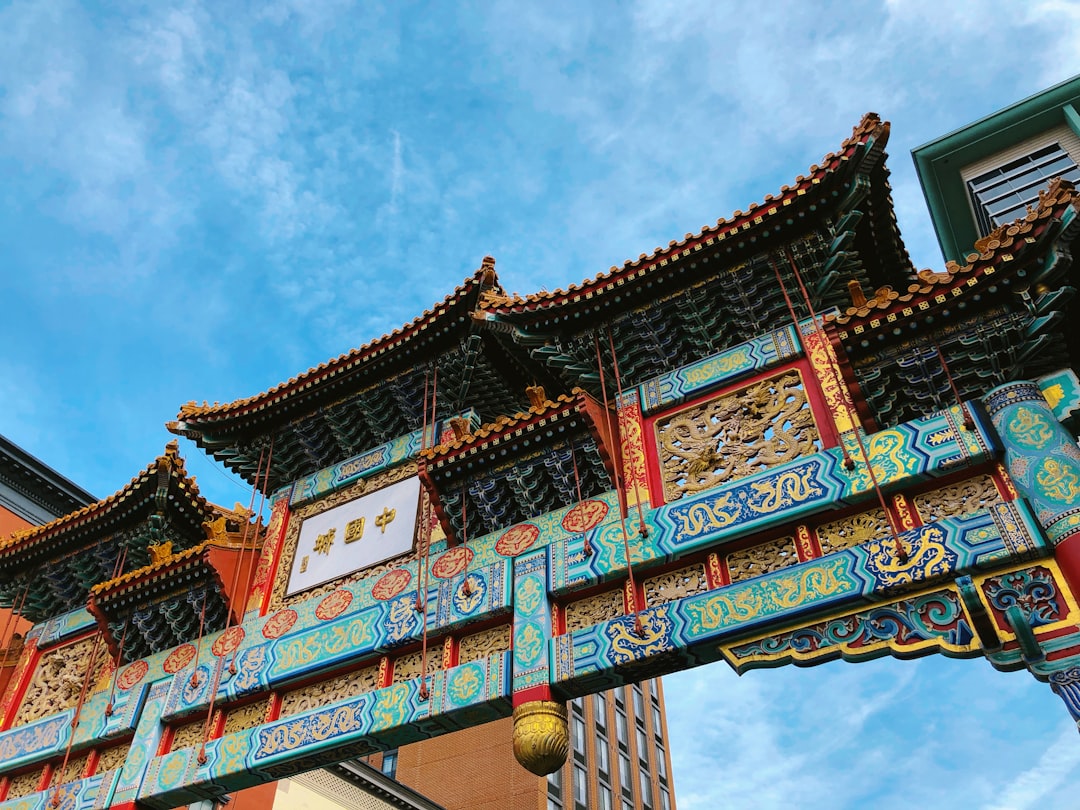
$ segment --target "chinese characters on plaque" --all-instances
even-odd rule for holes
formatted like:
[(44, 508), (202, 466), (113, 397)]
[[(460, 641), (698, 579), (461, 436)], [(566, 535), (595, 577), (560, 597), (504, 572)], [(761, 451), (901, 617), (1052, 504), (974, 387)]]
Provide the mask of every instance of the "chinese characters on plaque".
[(290, 595), (342, 577), (408, 552), (412, 548), (419, 504), (420, 481), (414, 476), (308, 518), (302, 524), (287, 591)]

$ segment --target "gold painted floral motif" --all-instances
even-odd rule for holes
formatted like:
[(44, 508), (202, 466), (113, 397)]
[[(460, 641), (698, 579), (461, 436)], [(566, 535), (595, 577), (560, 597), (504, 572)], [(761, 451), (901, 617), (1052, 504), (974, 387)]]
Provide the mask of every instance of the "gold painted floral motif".
[(703, 564), (699, 563), (646, 579), (643, 584), (645, 596), (646, 607), (652, 607), (708, 590), (708, 584)]
[(991, 475), (979, 475), (951, 485), (930, 491), (913, 497), (915, 508), (924, 523), (935, 522), (947, 517), (963, 515), (1003, 502)]
[(882, 509), (876, 508), (818, 526), (816, 531), (823, 554), (829, 554), (844, 549), (856, 546), (891, 532), (888, 520)]
[(727, 555), (728, 569), (732, 582), (748, 579), (777, 571), (795, 564), (799, 561), (794, 539), (790, 535), (750, 547), (732, 552)]
[(341, 675), (285, 693), (282, 697), (279, 716), (284, 717), (311, 709), (317, 708), (376, 689), (379, 684), (379, 666), (373, 665)]
[(462, 638), (459, 647), (458, 660), (459, 664), (464, 664), (510, 650), (511, 629), (509, 625), (500, 625)]
[(657, 438), (665, 497), (668, 502), (751, 475), (817, 451), (820, 441), (799, 371), (789, 371), (678, 412), (657, 422)]
[(624, 615), (624, 604), (623, 595), (621, 589), (591, 596), (568, 604), (565, 611), (566, 631), (570, 632), (587, 627)]

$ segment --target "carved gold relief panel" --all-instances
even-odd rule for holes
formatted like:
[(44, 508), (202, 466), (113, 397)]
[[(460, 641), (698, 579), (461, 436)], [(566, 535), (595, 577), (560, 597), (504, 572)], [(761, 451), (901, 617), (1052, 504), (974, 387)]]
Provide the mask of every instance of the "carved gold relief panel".
[(565, 612), (566, 632), (570, 632), (624, 615), (624, 600), (622, 590), (618, 589), (589, 597), (567, 604)]
[(1002, 500), (992, 477), (988, 475), (981, 475), (913, 497), (917, 513), (925, 523), (933, 522), (946, 517), (961, 515), (987, 507)]
[[(272, 590), (269, 608), (270, 612), (310, 599), (325, 595), (345, 585), (380, 576), (391, 569), (415, 561), (417, 553), (421, 553), (427, 541), (424, 530), (419, 532), (412, 552), (352, 574), (286, 597), (289, 579), (296, 556), (301, 527), (306, 519), (324, 512), (417, 474), (417, 463), (411, 462), (391, 469), (354, 484), (296, 509), (290, 517)], [(426, 514), (428, 502), (426, 492), (421, 490), (420, 515)]]
[(247, 730), (263, 723), (267, 712), (269, 700), (261, 700), (235, 709), (229, 710), (226, 715), (223, 735)]
[(647, 607), (651, 607), (682, 598), (708, 590), (708, 586), (704, 564), (696, 564), (646, 579), (644, 583), (645, 602)]
[(8, 800), (23, 797), (35, 792), (41, 781), (42, 775), (42, 769), (39, 767), (31, 771), (12, 777), (7, 796)]
[(817, 451), (821, 444), (799, 370), (791, 370), (677, 412), (656, 422), (657, 445), (665, 497), (668, 502), (751, 475)]
[(91, 751), (87, 751), (79, 755), (70, 757), (66, 769), (63, 766), (63, 760), (57, 762), (52, 776), (50, 782), (53, 785), (65, 784), (82, 778), (87, 768)]
[(88, 687), (89, 692), (102, 680), (109, 668), (109, 656), (105, 646), (96, 636), (61, 647), (45, 651), (39, 659), (13, 724), (17, 726), (54, 714), (76, 705), (81, 694), (94, 648), (98, 646), (94, 668)]
[(370, 666), (356, 671), (343, 674), (327, 680), (285, 693), (282, 697), (280, 713), (281, 717), (324, 706), (377, 688), (379, 684), (379, 666)]
[(102, 773), (120, 768), (125, 762), (130, 746), (130, 742), (104, 749), (100, 752), (98, 762), (95, 771), (97, 773)]
[(174, 733), (171, 750), (174, 751), (203, 744), (206, 721), (204, 717), (199, 719), (177, 727)]
[(459, 664), (463, 664), (510, 650), (511, 643), (510, 625), (504, 625), (463, 637), (459, 646), (458, 660)]
[(729, 553), (726, 558), (730, 577), (732, 582), (743, 580), (773, 572), (795, 564), (799, 561), (794, 538), (787, 536)]
[(817, 526), (816, 531), (823, 555), (856, 546), (874, 539), (889, 535), (891, 531), (887, 517), (880, 507)]
[[(422, 671), (422, 653), (418, 651), (404, 655), (394, 661), (393, 666), (393, 682), (398, 683), (420, 677)], [(426, 664), (426, 673), (429, 675), (439, 671), (442, 667), (441, 647), (429, 646)]]

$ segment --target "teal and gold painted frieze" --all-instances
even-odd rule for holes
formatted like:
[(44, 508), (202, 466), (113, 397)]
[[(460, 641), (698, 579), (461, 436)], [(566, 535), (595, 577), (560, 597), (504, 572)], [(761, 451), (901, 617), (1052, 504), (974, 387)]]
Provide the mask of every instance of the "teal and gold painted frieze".
[(803, 352), (794, 327), (789, 326), (753, 339), (647, 381), (637, 387), (644, 415), (648, 415), (680, 403), (711, 390), (740, 380), (801, 356)]
[[(429, 426), (425, 440), (421, 430), (416, 430), (300, 479), (291, 486), (276, 494), (275, 499), (288, 496), (290, 507), (296, 507), (324, 496), (364, 478), (370, 477), (389, 468), (419, 457), (422, 446), (432, 446), (450, 427), (450, 418), (438, 420), (433, 430)], [(471, 409), (467, 409), (456, 417), (465, 418), (473, 428), (479, 426), (479, 416)]]
[[(949, 594), (949, 581), (966, 573), (978, 577), (1026, 561), (1037, 566), (1050, 552), (1035, 514), (1022, 499), (942, 520), (766, 574), (643, 608), (638, 629), (632, 615), (619, 615), (560, 636), (556, 607), (584, 589), (626, 579), (631, 561), (636, 571), (702, 556), (736, 541), (781, 530), (836, 509), (873, 501), (865, 462), (848, 471), (838, 448), (831, 448), (673, 503), (623, 512), (613, 491), (453, 547), (435, 541), (424, 564), (412, 560), (373, 576), (247, 619), (242, 624), (120, 668), (113, 713), (106, 717), (106, 691), (90, 696), (74, 735), (76, 751), (102, 739), (135, 735), (127, 762), (109, 786), (111, 804), (135, 800), (162, 809), (304, 770), (354, 752), (354, 756), (508, 714), (515, 693), (550, 687), (561, 697), (726, 656), (737, 668), (757, 659), (749, 644), (773, 645), (776, 659), (843, 655), (910, 654), (932, 648), (967, 654), (971, 631)], [(511, 622), (512, 650), (436, 671), (427, 677), (403, 680), (207, 742), (203, 764), (193, 747), (156, 756), (165, 729), (217, 707), (229, 707), (314, 681), (322, 673), (341, 673), (418, 649), (426, 632), (440, 647), (444, 638), (501, 622)], [(997, 441), (980, 410), (969, 403), (976, 420), (969, 431), (959, 408), (864, 437), (879, 485), (894, 491), (993, 460)], [(20, 751), (15, 768), (62, 755), (70, 734), (70, 711), (0, 734), (0, 750)], [(78, 616), (37, 629), (37, 638), (67, 638), (67, 626), (80, 627)], [(856, 636), (844, 641), (839, 616), (854, 617)], [(987, 600), (1008, 598), (1007, 587), (980, 586)], [(932, 621), (916, 621), (922, 606), (938, 610)], [(891, 639), (881, 637), (889, 620), (897, 628)], [(801, 637), (782, 635), (796, 625), (806, 630)]]
[(985, 397), (986, 406), (1005, 447), (1005, 462), (1014, 483), (1021, 494), (1030, 501), (1050, 540), (1056, 544), (1080, 534), (1080, 449), (1073, 438), (1057, 419), (1038, 384), (1019, 382), (997, 388)]

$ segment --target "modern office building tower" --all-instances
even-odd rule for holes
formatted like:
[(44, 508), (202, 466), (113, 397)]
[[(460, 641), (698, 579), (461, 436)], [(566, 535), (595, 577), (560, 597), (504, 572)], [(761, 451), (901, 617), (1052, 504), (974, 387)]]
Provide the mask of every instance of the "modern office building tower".
[(371, 758), (371, 764), (451, 810), (670, 810), (676, 806), (661, 679), (657, 678), (572, 700), (569, 704), (570, 751), (565, 765), (548, 777), (537, 777), (522, 769), (515, 760), (510, 742), (512, 721), (508, 718), (488, 725), (417, 743)]

